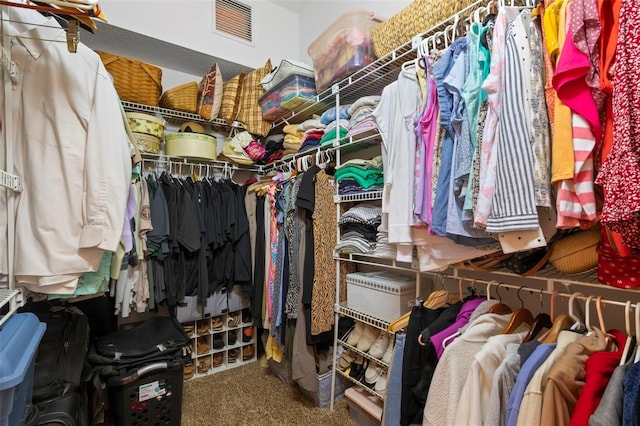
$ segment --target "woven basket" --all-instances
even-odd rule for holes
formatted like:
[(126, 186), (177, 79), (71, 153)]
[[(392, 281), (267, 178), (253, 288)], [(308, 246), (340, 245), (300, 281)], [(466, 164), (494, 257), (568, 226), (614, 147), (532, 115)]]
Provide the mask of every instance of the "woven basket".
[(371, 36), (374, 46), (376, 57), (381, 58), (388, 53), (410, 41), (414, 36), (424, 33), (446, 19), (452, 16), (475, 2), (474, 0), (451, 0), (447, 1), (437, 0), (415, 0), (397, 14), (371, 28)]
[(114, 85), (121, 100), (152, 106), (158, 106), (159, 99), (162, 92), (162, 87), (161, 83), (162, 75), (162, 70), (156, 66), (122, 56), (100, 51), (96, 51), (101, 58), (106, 69), (112, 76), (114, 81)]
[(159, 102), (161, 107), (191, 113), (196, 113), (197, 109), (198, 83), (196, 82), (190, 82), (165, 91), (160, 98)]
[(559, 271), (566, 274), (580, 274), (591, 270), (597, 267), (598, 263), (598, 255), (596, 250), (601, 234), (597, 225), (589, 229), (571, 233), (557, 240), (554, 244), (552, 252), (549, 260), (552, 265)]

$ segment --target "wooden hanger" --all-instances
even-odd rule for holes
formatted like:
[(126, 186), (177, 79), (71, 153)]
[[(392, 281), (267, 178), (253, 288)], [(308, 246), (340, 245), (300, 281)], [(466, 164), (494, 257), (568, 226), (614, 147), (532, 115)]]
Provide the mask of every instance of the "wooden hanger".
[(533, 323), (529, 332), (525, 338), (523, 342), (528, 342), (532, 340), (544, 329), (551, 329), (553, 324), (550, 315), (544, 312), (543, 297), (543, 291), (541, 288), (540, 293), (540, 301), (541, 311), (534, 319)]
[(532, 313), (528, 309), (524, 308), (524, 302), (520, 296), (520, 291), (526, 286), (521, 286), (517, 292), (517, 296), (521, 303), (521, 307), (515, 310), (512, 314), (508, 324), (505, 327), (502, 332), (502, 334), (511, 334), (515, 332), (520, 327), (524, 324), (526, 324), (531, 328), (534, 319)]
[(497, 296), (498, 294), (498, 299), (500, 303), (494, 305), (489, 309), (488, 313), (496, 314), (500, 315), (504, 315), (512, 313), (512, 309), (507, 305), (502, 302), (498, 290), (500, 283), (494, 280), (495, 281), (490, 281), (487, 285), (487, 300), (490, 300), (490, 290), (493, 283), (497, 284), (496, 291)]

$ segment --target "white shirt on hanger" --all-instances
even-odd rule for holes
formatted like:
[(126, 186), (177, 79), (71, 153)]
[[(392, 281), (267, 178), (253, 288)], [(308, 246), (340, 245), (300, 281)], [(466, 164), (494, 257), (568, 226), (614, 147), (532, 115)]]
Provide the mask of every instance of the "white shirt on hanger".
[[(70, 294), (75, 290), (78, 276), (97, 269), (104, 251), (115, 251), (121, 237), (129, 182), (131, 178), (131, 163), (128, 137), (118, 97), (110, 77), (97, 54), (83, 44), (78, 45), (77, 53), (68, 53), (65, 32), (53, 18), (44, 19), (37, 11), (9, 8), (5, 30), (11, 37), (11, 56), (18, 69), (18, 81), (12, 85), (12, 105), (5, 103), (4, 91), (0, 91), (3, 118), (5, 107), (13, 108), (13, 146), (15, 173), (23, 179), (23, 191), (14, 195), (16, 199), (15, 283), (43, 293)], [(7, 210), (0, 208), (0, 227), (6, 230)], [(6, 253), (7, 243), (3, 231), (0, 251)], [(20, 25), (20, 21), (35, 24)]]

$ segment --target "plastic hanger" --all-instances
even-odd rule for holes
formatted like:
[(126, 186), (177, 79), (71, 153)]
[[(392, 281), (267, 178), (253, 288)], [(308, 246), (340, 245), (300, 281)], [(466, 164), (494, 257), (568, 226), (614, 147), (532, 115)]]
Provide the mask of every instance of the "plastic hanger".
[[(557, 341), (558, 336), (561, 331), (568, 329), (574, 324), (574, 320), (569, 316), (565, 314), (561, 314), (555, 317), (555, 298), (560, 293), (556, 290), (552, 293), (551, 300), (551, 318), (553, 318), (553, 323), (550, 330), (544, 335), (541, 340), (539, 339), (543, 344), (554, 343)], [(571, 304), (570, 306), (569, 311), (572, 312)]]
[(508, 324), (505, 327), (502, 332), (502, 334), (511, 334), (515, 332), (520, 327), (525, 324), (526, 324), (531, 328), (534, 319), (532, 313), (528, 309), (524, 308), (524, 302), (520, 295), (521, 290), (526, 286), (521, 286), (517, 292), (517, 297), (521, 303), (521, 307), (515, 310), (512, 314)]
[(583, 329), (585, 325), (580, 320), (574, 313), (574, 300), (579, 296), (585, 297), (581, 292), (575, 292), (577, 293), (572, 293), (569, 299), (568, 306), (568, 310), (569, 316), (574, 322), (571, 327), (572, 330), (579, 330)]
[(553, 325), (550, 315), (544, 312), (543, 297), (543, 291), (541, 288), (540, 293), (540, 305), (541, 311), (534, 319), (533, 323), (529, 332), (525, 338), (523, 342), (528, 342), (532, 340), (545, 328), (550, 330)]
[(497, 284), (496, 293), (498, 296), (499, 303), (492, 306), (491, 307), (488, 312), (493, 314), (504, 315), (512, 313), (512, 309), (506, 304), (502, 303), (501, 298), (499, 294), (498, 289), (501, 285), (496, 281), (492, 281), (488, 283), (487, 292), (487, 300), (490, 300), (490, 288), (493, 282)]
[[(635, 326), (636, 340), (640, 335), (640, 302), (638, 302), (635, 306)], [(634, 359), (634, 363), (636, 363), (640, 362), (640, 349), (638, 349), (638, 345), (636, 343), (636, 350)]]
[(621, 358), (619, 364), (620, 366), (624, 365), (628, 356), (631, 345), (633, 338), (631, 332), (631, 320), (630, 315), (631, 301), (627, 300), (625, 307), (625, 331), (627, 336), (626, 339), (625, 344)]

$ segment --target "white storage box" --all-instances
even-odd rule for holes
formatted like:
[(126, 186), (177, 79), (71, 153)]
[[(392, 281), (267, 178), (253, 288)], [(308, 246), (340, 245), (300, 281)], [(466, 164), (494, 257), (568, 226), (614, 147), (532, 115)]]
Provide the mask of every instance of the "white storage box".
[(346, 278), (347, 286), (347, 307), (387, 322), (391, 322), (410, 310), (410, 302), (416, 298), (416, 283), (414, 279), (385, 272), (370, 272), (364, 273), (359, 272), (348, 274)]

